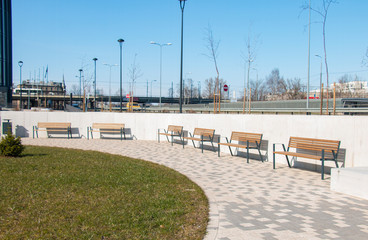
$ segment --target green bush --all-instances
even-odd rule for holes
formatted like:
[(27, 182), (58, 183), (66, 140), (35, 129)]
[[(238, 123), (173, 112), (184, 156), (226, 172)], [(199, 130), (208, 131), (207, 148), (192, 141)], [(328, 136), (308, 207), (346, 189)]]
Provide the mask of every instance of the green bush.
[(21, 141), (20, 137), (18, 137), (16, 138), (11, 132), (7, 132), (9, 133), (4, 137), (2, 137), (2, 139), (0, 143), (0, 155), (3, 156), (8, 156), (17, 157), (22, 153), (25, 148), (22, 144)]

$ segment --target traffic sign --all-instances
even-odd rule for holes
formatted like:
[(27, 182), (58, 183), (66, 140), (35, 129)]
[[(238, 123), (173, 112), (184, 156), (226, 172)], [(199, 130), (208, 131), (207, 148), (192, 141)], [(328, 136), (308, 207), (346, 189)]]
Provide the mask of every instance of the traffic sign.
[(130, 95), (128, 94), (126, 94), (126, 98), (130, 98)]
[(223, 88), (223, 89), (225, 92), (228, 91), (228, 85), (225, 84)]

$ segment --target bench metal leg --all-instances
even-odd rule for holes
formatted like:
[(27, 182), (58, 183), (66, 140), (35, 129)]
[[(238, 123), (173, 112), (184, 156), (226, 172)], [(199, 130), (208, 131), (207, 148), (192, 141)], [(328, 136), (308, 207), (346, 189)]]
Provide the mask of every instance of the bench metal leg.
[(203, 134), (201, 137), (201, 148), (203, 154)]
[(264, 161), (261, 154), (260, 147), (261, 149), (261, 144), (259, 144), (256, 140), (256, 146), (260, 156), (262, 162), (264, 162)]
[(324, 155), (324, 149), (322, 149), (322, 159), (321, 174), (321, 179), (324, 180), (324, 160), (325, 162)]
[(221, 142), (218, 142), (218, 157), (220, 157), (220, 144), (219, 143)]
[(160, 143), (160, 129), (158, 129), (158, 143)]
[[(289, 160), (288, 155), (285, 155), (289, 168), (291, 168), (291, 165)], [(282, 144), (284, 151), (287, 152), (289, 151), (289, 147), (287, 151), (284, 144)]]
[(249, 140), (247, 140), (247, 163), (249, 163)]
[(33, 128), (33, 138), (34, 140), (35, 127), (34, 125)]
[(173, 146), (173, 133), (171, 133), (171, 146)]
[(275, 169), (275, 144), (273, 144), (273, 169)]
[(89, 140), (89, 127), (87, 127), (87, 140)]

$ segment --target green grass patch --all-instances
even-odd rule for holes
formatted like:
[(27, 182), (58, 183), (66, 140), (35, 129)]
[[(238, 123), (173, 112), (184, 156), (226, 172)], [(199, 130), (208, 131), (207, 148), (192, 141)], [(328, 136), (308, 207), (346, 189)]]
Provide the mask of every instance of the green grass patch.
[(202, 190), (186, 177), (175, 171), (160, 165), (140, 160), (97, 152), (55, 148), (27, 146), (21, 158), (12, 158), (0, 157), (0, 239), (102, 239), (169, 239), (203, 239), (208, 221), (208, 202)]

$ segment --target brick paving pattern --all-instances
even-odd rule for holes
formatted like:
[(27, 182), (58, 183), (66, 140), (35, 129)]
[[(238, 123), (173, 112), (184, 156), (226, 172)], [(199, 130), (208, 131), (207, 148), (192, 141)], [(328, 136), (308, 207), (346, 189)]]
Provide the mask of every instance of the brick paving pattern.
[(326, 181), (321, 181), (319, 173), (296, 169), (290, 169), (285, 165), (279, 165), (276, 170), (272, 170), (272, 163), (252, 160), (247, 165), (245, 157), (233, 157), (225, 153), (218, 159), (217, 153), (207, 150), (202, 154), (200, 149), (196, 149), (191, 146), (184, 149), (178, 144), (171, 145), (163, 140), (160, 144), (154, 141), (130, 140), (111, 140), (95, 139), (91, 140), (79, 139), (32, 139), (24, 138), (23, 143), (27, 145), (38, 145), (93, 150), (142, 159), (161, 164), (176, 170), (187, 176), (203, 188), (210, 202), (210, 221), (205, 239), (231, 240), (252, 239), (352, 239), (368, 239), (368, 201), (354, 197), (330, 191), (330, 182), (328, 174)]

